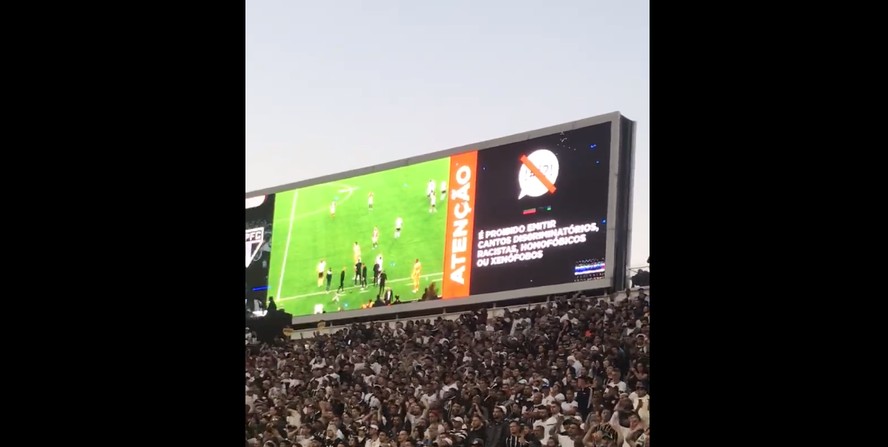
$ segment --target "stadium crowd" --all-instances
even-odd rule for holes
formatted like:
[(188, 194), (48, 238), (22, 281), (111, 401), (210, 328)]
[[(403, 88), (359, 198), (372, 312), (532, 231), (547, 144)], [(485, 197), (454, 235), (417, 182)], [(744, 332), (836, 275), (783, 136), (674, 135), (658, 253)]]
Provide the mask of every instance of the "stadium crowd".
[(300, 447), (633, 447), (650, 446), (649, 421), (649, 297), (642, 290), (637, 297), (622, 299), (584, 297), (560, 298), (494, 318), (486, 309), (464, 314), (453, 320), (444, 319), (350, 326), (331, 334), (320, 334), (310, 339), (280, 339), (272, 344), (259, 344), (247, 329), (245, 441), (247, 446)]

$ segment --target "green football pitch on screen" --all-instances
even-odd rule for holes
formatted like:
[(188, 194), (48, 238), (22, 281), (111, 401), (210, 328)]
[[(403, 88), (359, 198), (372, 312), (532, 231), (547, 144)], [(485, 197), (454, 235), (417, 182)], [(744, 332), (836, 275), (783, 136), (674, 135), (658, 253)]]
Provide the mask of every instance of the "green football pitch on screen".
[[(439, 293), (442, 278), (447, 205), (441, 194), (441, 183), (449, 178), (450, 160), (446, 158), (307, 187), (276, 194), (270, 269), (268, 279), (268, 296), (273, 296), (278, 307), (296, 315), (353, 310), (375, 299), (380, 287), (373, 287), (373, 264), (381, 253), (387, 278), (386, 285), (404, 302), (418, 299), (428, 284), (435, 282)], [(354, 242), (359, 244), (362, 260), (368, 267), (367, 289), (354, 285)], [(328, 292), (325, 273), (322, 284), (318, 286), (318, 264), (322, 260), (334, 271)], [(417, 257), (422, 265), (419, 292), (413, 293), (412, 270)], [(435, 181), (436, 212), (430, 212), (431, 206), (427, 192), (430, 179)], [(398, 216), (404, 221), (399, 237), (395, 238), (395, 223)], [(344, 292), (337, 292), (343, 267), (346, 271)], [(379, 229), (378, 246), (373, 249), (372, 238), (374, 227)], [(373, 193), (372, 210), (367, 199)]]

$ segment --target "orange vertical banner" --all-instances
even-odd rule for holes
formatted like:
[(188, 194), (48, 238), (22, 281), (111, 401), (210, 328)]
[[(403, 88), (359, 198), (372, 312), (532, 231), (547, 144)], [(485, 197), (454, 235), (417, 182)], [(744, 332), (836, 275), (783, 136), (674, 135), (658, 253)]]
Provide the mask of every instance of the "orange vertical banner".
[(442, 298), (447, 299), (468, 297), (470, 293), (470, 284), (472, 267), (473, 239), (473, 229), (477, 167), (477, 151), (474, 151), (451, 156), (449, 187), (449, 195), (447, 203), (447, 222), (445, 242), (444, 275), (442, 282)]

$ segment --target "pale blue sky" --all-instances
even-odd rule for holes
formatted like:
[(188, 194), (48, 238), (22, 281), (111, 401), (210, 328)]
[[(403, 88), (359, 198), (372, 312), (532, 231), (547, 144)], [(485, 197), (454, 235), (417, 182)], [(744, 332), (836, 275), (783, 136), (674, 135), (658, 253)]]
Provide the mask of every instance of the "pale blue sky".
[(526, 0), (391, 0), (359, 1), (251, 0), (247, 2), (246, 109), (246, 192), (432, 152), (616, 111), (637, 122), (635, 181), (631, 266), (644, 265), (649, 253), (649, 0), (530, 1)]

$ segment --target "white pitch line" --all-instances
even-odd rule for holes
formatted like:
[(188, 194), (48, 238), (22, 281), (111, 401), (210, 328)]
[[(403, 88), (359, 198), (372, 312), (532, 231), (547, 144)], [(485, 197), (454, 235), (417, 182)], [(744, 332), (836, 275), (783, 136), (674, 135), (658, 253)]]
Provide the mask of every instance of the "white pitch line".
[(278, 296), (282, 290), (282, 286), (289, 248), (291, 243), (292, 231), (298, 195), (298, 191), (295, 191), (290, 213), (287, 238), (282, 261), (279, 279), (278, 287), (275, 292)]
[[(276, 299), (275, 300), (276, 303), (287, 301), (295, 299), (307, 297), (311, 296), (324, 295), (329, 293), (325, 291), (319, 291), (321, 292), (316, 292), (294, 296)], [(443, 271), (438, 273), (429, 274), (425, 275), (421, 275), (420, 278), (438, 277), (439, 276), (443, 277)], [(393, 280), (387, 280), (385, 284), (410, 280), (413, 279), (408, 277), (406, 278), (401, 278)], [(371, 284), (364, 290), (368, 290), (374, 287), (378, 289), (378, 286), (374, 286)], [(350, 286), (351, 288), (355, 288), (360, 286)]]

